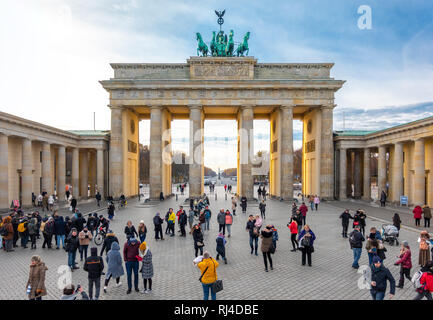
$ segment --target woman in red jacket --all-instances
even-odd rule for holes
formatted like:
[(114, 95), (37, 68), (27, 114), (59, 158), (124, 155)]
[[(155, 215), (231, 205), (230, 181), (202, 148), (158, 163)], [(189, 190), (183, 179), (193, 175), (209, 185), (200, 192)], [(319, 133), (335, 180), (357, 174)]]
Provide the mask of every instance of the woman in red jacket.
[(420, 300), (426, 297), (428, 301), (429, 300), (433, 300), (432, 294), (433, 290), (433, 261), (429, 261), (429, 262), (426, 267), (427, 272), (424, 272), (421, 277), (420, 280), (421, 285), (423, 285), (423, 289), (421, 290), (416, 289), (418, 293), (414, 300)]
[(415, 225), (418, 226), (420, 226), (420, 219), (421, 221), (423, 211), (421, 207), (419, 205), (415, 207), (413, 211), (415, 221)]
[(299, 250), (299, 244), (297, 240), (298, 226), (296, 219), (293, 215), (289, 224), (287, 224), (287, 225), (290, 230), (291, 234), (291, 240), (293, 248), (292, 252), (296, 252), (296, 250)]
[(395, 264), (395, 265), (399, 265), (401, 266), (400, 271), (400, 276), (399, 283), (397, 287), (399, 288), (403, 288), (404, 286), (404, 277), (406, 277), (410, 282), (411, 278), (410, 273), (412, 266), (411, 255), (411, 251), (409, 245), (407, 241), (403, 241), (401, 245), (400, 255), (399, 258), (400, 258)]

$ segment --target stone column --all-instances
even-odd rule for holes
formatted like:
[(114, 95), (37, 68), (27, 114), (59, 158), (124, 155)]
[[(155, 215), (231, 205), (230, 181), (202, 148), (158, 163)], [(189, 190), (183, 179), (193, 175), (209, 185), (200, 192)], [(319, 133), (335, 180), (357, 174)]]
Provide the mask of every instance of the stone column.
[(123, 157), (122, 122), (122, 115), (123, 111), (121, 107), (111, 106), (111, 128), (110, 143), (109, 166), (109, 190), (108, 194), (116, 198), (120, 197), (123, 192)]
[(293, 200), (293, 105), (284, 105), (280, 107), (281, 139), (281, 172), (280, 193), (280, 197), (284, 200), (288, 201)]
[(52, 182), (51, 161), (51, 146), (49, 143), (45, 142), (42, 145), (42, 191), (43, 191), (47, 192), (50, 196), (53, 192), (52, 187)]
[(151, 116), (150, 123), (150, 148), (149, 152), (150, 166), (149, 178), (150, 192), (150, 199), (156, 200), (160, 200), (160, 193), (162, 190), (162, 110), (160, 106), (152, 106), (150, 109)]
[(333, 189), (334, 185), (334, 156), (333, 152), (334, 148), (333, 143), (333, 109), (334, 105), (330, 106), (323, 106), (321, 110), (322, 111), (321, 122), (321, 144), (320, 167), (320, 197), (326, 199), (333, 199), (334, 191)]
[(354, 196), (356, 199), (360, 199), (362, 194), (362, 165), (361, 152), (359, 149), (355, 149), (355, 158), (354, 167), (355, 171), (354, 172)]
[(78, 198), (80, 194), (79, 189), (79, 148), (73, 148), (72, 151), (72, 170), (71, 174), (72, 178), (72, 195)]
[(32, 172), (32, 163), (33, 159), (32, 154), (32, 141), (27, 138), (23, 138), (22, 143), (22, 169), (21, 173), (22, 181), (22, 205), (28, 207), (32, 206), (32, 184), (33, 186), (32, 179), (33, 179)]
[(367, 201), (371, 201), (371, 183), (370, 162), (370, 151), (369, 147), (364, 149), (364, 153), (363, 176), (363, 200)]
[(57, 192), (58, 199), (61, 201), (65, 201), (65, 196), (66, 174), (66, 150), (65, 146), (59, 146), (58, 151), (58, 155), (57, 170), (58, 174), (57, 175), (58, 179)]
[(420, 139), (415, 140), (414, 155), (414, 195), (413, 204), (421, 206), (425, 204), (425, 143), (424, 139), (420, 138)]
[[(241, 185), (241, 196), (245, 196), (249, 200), (254, 198), (254, 182), (252, 174), (252, 158), (254, 155), (254, 143), (253, 118), (254, 120), (253, 107), (251, 106), (242, 106), (241, 109), (241, 113), (242, 121), (240, 146), (241, 158)], [(281, 194), (283, 191), (281, 186), (281, 188)]]
[(88, 184), (89, 162), (89, 153), (87, 149), (82, 149), (80, 153), (80, 196), (84, 198), (88, 198)]
[(9, 174), (8, 165), (8, 136), (0, 132), (0, 208), (9, 208), (10, 205), (9, 200), (9, 189), (8, 178)]
[(97, 166), (97, 182), (98, 190), (101, 195), (102, 199), (104, 196), (104, 150), (102, 149), (97, 149), (97, 160), (96, 158)]
[(379, 201), (381, 196), (382, 190), (386, 192), (386, 146), (379, 146), (378, 149), (378, 199)]
[(393, 177), (392, 182), (392, 201), (399, 204), (400, 198), (403, 194), (403, 142), (397, 142), (394, 146), (392, 173)]
[(340, 157), (339, 178), (339, 200), (343, 200), (347, 199), (347, 188), (346, 190), (347, 184), (347, 149), (345, 148), (340, 148)]
[(203, 151), (202, 147), (203, 139), (203, 127), (202, 106), (189, 106), (190, 110), (190, 148), (189, 177), (189, 197), (199, 197), (202, 193), (203, 177), (203, 173), (202, 169), (203, 165)]

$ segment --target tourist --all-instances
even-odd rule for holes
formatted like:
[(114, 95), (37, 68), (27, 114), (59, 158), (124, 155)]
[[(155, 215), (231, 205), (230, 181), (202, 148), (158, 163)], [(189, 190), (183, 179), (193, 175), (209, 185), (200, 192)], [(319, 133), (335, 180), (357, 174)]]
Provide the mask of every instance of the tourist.
[(138, 234), (135, 228), (132, 224), (132, 221), (128, 220), (130, 221), (127, 221), (127, 225), (125, 227), (124, 231), (127, 240), (134, 237), (134, 235), (138, 237)]
[(425, 205), (423, 208), (424, 224), (424, 228), (429, 228), (430, 226), (430, 220), (432, 216), (431, 210), (428, 205)]
[(203, 230), (205, 230), (206, 226), (206, 216), (204, 210), (202, 211), (200, 211), (198, 219), (199, 221), (200, 226), (203, 226)]
[(232, 204), (232, 208), (233, 216), (237, 215), (236, 214), (236, 211), (237, 203), (236, 199), (233, 195), (231, 198)]
[(181, 235), (182, 237), (186, 237), (186, 234), (185, 227), (187, 224), (187, 216), (184, 210), (183, 209), (180, 213), (178, 221), (178, 223), (180, 227)]
[(217, 280), (217, 276), (216, 269), (220, 264), (210, 256), (209, 252), (205, 251), (203, 255), (203, 258), (201, 262), (197, 263), (197, 266), (200, 270), (202, 274), (201, 275), (200, 280), (202, 284), (204, 295), (204, 300), (209, 300), (209, 289), (211, 292), (211, 299), (216, 301), (216, 293), (214, 290), (213, 285)]
[(360, 231), (360, 226), (356, 225), (354, 230), (349, 234), (349, 240), (350, 246), (353, 252), (354, 258), (353, 265), (352, 263), (352, 268), (357, 269), (359, 268), (359, 264), (358, 262), (361, 256), (362, 252), (362, 242), (366, 240)]
[[(52, 246), (52, 239), (54, 232), (54, 219), (51, 217), (50, 216), (43, 226), (42, 232), (43, 232), (44, 241), (42, 247), (44, 249), (46, 244), (49, 250)], [(43, 220), (46, 219), (45, 217)]]
[(296, 250), (299, 250), (299, 244), (296, 238), (297, 238), (298, 230), (298, 225), (297, 221), (296, 216), (292, 216), (291, 220), (290, 221), (287, 225), (290, 231), (291, 235), (291, 242), (293, 247), (292, 252), (296, 252)]
[(95, 198), (97, 202), (97, 206), (100, 207), (100, 203), (102, 198), (100, 193), (99, 192), (98, 190), (95, 196)]
[(176, 215), (178, 219), (178, 224), (179, 228), (178, 232), (182, 233), (180, 222), (180, 217), (182, 213), (185, 213), (185, 210), (183, 210), (183, 206), (179, 206), (179, 210), (177, 211)]
[(42, 297), (47, 295), (45, 284), (45, 276), (47, 268), (44, 262), (42, 262), (41, 257), (35, 255), (31, 257), (31, 262), (29, 276), (26, 286), (28, 297), (29, 295), (29, 300), (42, 300)]
[(204, 213), (205, 221), (204, 228), (202, 229), (206, 230), (210, 230), (211, 211), (208, 206), (205, 206)]
[(414, 217), (415, 221), (415, 226), (420, 226), (420, 221), (422, 217), (423, 210), (422, 209), (418, 204), (413, 210)]
[(301, 207), (300, 205), (299, 210), (302, 215), (302, 219), (301, 226), (306, 224), (306, 217), (308, 210), (308, 209), (304, 202), (302, 202)]
[(368, 254), (369, 262), (369, 267), (370, 265), (371, 267), (374, 256), (378, 256), (382, 261), (386, 258), (385, 255), (384, 251), (386, 250), (383, 245), (382, 241), (377, 237), (377, 232), (376, 230), (373, 226), (370, 230), (370, 234), (368, 235), (365, 248), (366, 248)]
[(297, 205), (294, 201), (292, 204), (291, 210), (291, 214), (292, 216), (296, 214), (297, 210), (298, 210)]
[(271, 256), (272, 239), (272, 235), (273, 233), (269, 225), (267, 225), (261, 232), (260, 239), (261, 237), (261, 251), (263, 255), (265, 268), (265, 271), (268, 272), (268, 265), (267, 261), (269, 260), (269, 265), (271, 270), (273, 270), (273, 264)]
[(225, 217), (225, 213), (224, 209), (221, 209), (217, 216), (217, 221), (219, 225), (219, 232), (222, 232), (225, 236), (225, 223), (226, 219)]
[(110, 201), (107, 209), (108, 218), (111, 222), (113, 220), (115, 213), (115, 207), (114, 202)]
[(138, 235), (141, 243), (145, 241), (147, 232), (147, 228), (143, 220), (141, 220), (138, 227)]
[[(31, 242), (31, 249), (36, 249), (36, 241), (38, 229), (38, 221), (34, 213), (28, 224), (28, 230)], [(1, 238), (0, 241), (1, 243)]]
[(311, 210), (314, 211), (314, 197), (313, 195), (309, 195), (308, 198), (308, 199), (310, 206)]
[(257, 191), (258, 195), (258, 199), (260, 200), (261, 199), (262, 191), (261, 186), (259, 186)]
[(175, 223), (176, 215), (172, 209), (171, 210), (168, 219), (169, 233), (171, 233), (170, 236), (173, 237), (175, 236)]
[(387, 195), (384, 190), (382, 190), (380, 198), (381, 207), (385, 207), (386, 205)]
[(227, 263), (225, 248), (226, 240), (224, 234), (220, 233), (219, 233), (216, 239), (216, 243), (217, 243), (216, 249), (217, 253), (216, 260), (220, 260), (219, 259), (220, 254), (223, 260), (226, 265)]
[(16, 213), (14, 212), (15, 213), (11, 214), (12, 219), (11, 224), (12, 222), (13, 232), (13, 247), (16, 248), (17, 246), (17, 242), (19, 238), (18, 226), (20, 222), (20, 219)]
[(226, 209), (225, 216), (225, 224), (227, 228), (228, 233), (228, 237), (232, 236), (231, 235), (231, 227), (233, 223), (233, 216), (228, 209), (227, 211)]
[(81, 293), (82, 300), (89, 300), (89, 298), (87, 294), (84, 290), (80, 284), (75, 290), (75, 286), (71, 284), (69, 285), (67, 285), (63, 290), (63, 294), (60, 299), (63, 300), (78, 300), (76, 299), (79, 293), (80, 295)]
[(97, 227), (96, 226), (98, 233), (100, 228), (105, 229), (105, 232), (108, 233), (108, 232), (110, 221), (107, 219), (103, 217), (105, 216), (101, 215), (100, 214), (98, 222)]
[[(86, 225), (81, 232), (79, 234), (79, 240), (80, 248), (79, 246), (80, 257), (80, 261), (83, 261), (83, 255), (85, 260), (86, 258), (87, 260), (87, 255), (88, 247), (93, 237), (91, 233), (88, 229)], [(89, 289), (90, 298), (92, 298), (92, 295), (90, 290)]]
[(241, 201), (242, 213), (246, 213), (247, 205), (247, 198), (244, 196), (242, 196), (240, 200)]
[(265, 186), (263, 186), (262, 190), (262, 194), (263, 200), (267, 201), (266, 200), (267, 191)]
[(349, 223), (350, 219), (354, 219), (349, 212), (349, 209), (346, 209), (340, 216), (339, 218), (342, 219), (342, 237), (344, 238), (348, 238), (347, 234), (348, 232)]
[(423, 273), (420, 279), (421, 288), (416, 290), (417, 292), (417, 296), (413, 299), (416, 300), (420, 300), (426, 297), (428, 301), (429, 300), (433, 300), (432, 294), (433, 290), (433, 261), (429, 261), (424, 268), (425, 271)]
[(91, 247), (91, 254), (85, 261), (83, 269), (88, 273), (89, 297), (92, 301), (93, 297), (93, 285), (95, 285), (95, 300), (99, 300), (100, 288), (100, 284), (102, 272), (104, 268), (104, 263), (102, 257), (98, 256), (96, 247)]
[(46, 193), (43, 197), (42, 202), (42, 209), (44, 212), (46, 208), (48, 212), (49, 211), (48, 202), (48, 196)]
[(76, 254), (77, 250), (79, 247), (79, 242), (78, 233), (76, 229), (72, 228), (70, 233), (65, 242), (66, 252), (67, 250), (68, 256), (68, 265), (72, 271), (80, 268), (75, 266)]
[(407, 241), (403, 241), (401, 245), (400, 255), (399, 256), (399, 260), (395, 262), (395, 265), (400, 265), (400, 276), (399, 283), (397, 287), (403, 289), (404, 285), (404, 280), (405, 276), (410, 282), (411, 280), (410, 272), (412, 267), (411, 252), (409, 245)]
[(272, 232), (272, 243), (275, 250), (276, 252), (277, 242), (279, 239), (278, 232), (274, 225), (270, 225), (270, 229)]
[(316, 238), (315, 234), (313, 232), (309, 227), (307, 224), (306, 224), (301, 232), (298, 237), (298, 240), (300, 244), (302, 253), (302, 265), (304, 266), (306, 262), (306, 257), (308, 260), (308, 264), (311, 268), (312, 264), (312, 259), (311, 255), (314, 251), (314, 242)]
[(262, 228), (263, 221), (259, 215), (257, 214), (255, 217), (255, 221), (254, 225), (260, 232), (261, 226)]
[[(72, 222), (69, 216), (66, 216), (65, 219), (65, 240), (66, 238), (70, 233), (72, 229)], [(41, 229), (42, 231), (42, 227), (41, 225)]]
[(130, 237), (127, 241), (124, 246), (123, 254), (126, 267), (128, 287), (127, 294), (131, 294), (132, 284), (132, 273), (134, 273), (134, 287), (136, 292), (139, 292), (138, 285), (138, 274), (139, 264), (138, 260), (140, 243), (133, 237)]
[(77, 204), (77, 201), (74, 195), (71, 200), (71, 211), (74, 212), (75, 212)]
[(121, 286), (120, 277), (124, 275), (123, 263), (118, 242), (114, 241), (111, 246), (111, 248), (108, 252), (106, 258), (107, 266), (107, 270), (106, 277), (104, 285), (104, 293), (106, 293), (109, 282), (111, 278), (116, 278), (116, 287)]
[(160, 240), (158, 239), (164, 240), (163, 236), (162, 227), (164, 221), (163, 220), (160, 216), (160, 214), (158, 211), (153, 219), (155, 235), (155, 240)]
[(253, 215), (250, 215), (246, 225), (246, 229), (249, 233), (249, 240), (251, 249), (251, 253), (252, 255), (254, 250), (256, 256), (258, 256), (257, 250), (258, 248), (258, 244), (259, 230), (255, 225), (256, 220), (254, 219)]
[(91, 232), (92, 236), (93, 236), (96, 229), (97, 223), (97, 213), (92, 214), (94, 215), (90, 214), (87, 220), (87, 226), (89, 231)]
[(38, 207), (42, 207), (42, 204), (43, 198), (42, 194), (39, 194), (37, 198), (38, 203)]
[(265, 215), (266, 205), (264, 200), (262, 200), (259, 205), (259, 209), (261, 214), (261, 218), (264, 219), (265, 219), (266, 213)]
[(200, 226), (196, 224), (194, 227), (192, 234), (193, 236), (195, 253), (195, 257), (199, 256), (198, 255), (198, 251), (200, 250), (200, 255), (203, 255), (204, 239), (201, 227)]
[(313, 199), (314, 204), (316, 212), (318, 210), (318, 206), (320, 202), (320, 200), (318, 196), (316, 194)]
[[(152, 279), (154, 274), (153, 271), (152, 254), (148, 247), (146, 242), (142, 242), (139, 247), (140, 251), (140, 256), (142, 260), (142, 267), (140, 271), (142, 275), (144, 288), (141, 293), (151, 293), (152, 289)], [(147, 290), (147, 283), (149, 283), (149, 287)], [(182, 213), (185, 215), (185, 212)]]
[(29, 239), (28, 225), (28, 221), (26, 217), (19, 221), (21, 221), (19, 225), (18, 224), (18, 229), (19, 235), (21, 239), (21, 247), (25, 249), (26, 248), (27, 248), (28, 239)]
[(105, 251), (107, 255), (109, 251), (112, 246), (113, 243), (115, 242), (119, 243), (118, 239), (115, 235), (113, 231), (111, 229), (107, 231), (103, 244), (101, 250), (101, 254), (99, 255), (103, 256), (104, 252)]
[(227, 184), (225, 184), (224, 187), (225, 193), (227, 193)]
[(430, 237), (428, 231), (425, 230), (420, 233), (419, 239), (418, 237), (419, 249), (419, 265), (422, 267), (426, 266), (428, 261), (430, 261)]
[(56, 249), (59, 249), (61, 243), (63, 250), (65, 247), (65, 237), (66, 231), (65, 226), (66, 228), (66, 223), (64, 220), (63, 216), (57, 216), (54, 220), (54, 234), (57, 240), (56, 243)]
[(373, 259), (372, 269), (371, 276), (371, 287), (370, 292), (373, 300), (383, 300), (386, 292), (387, 286), (387, 281), (391, 282), (390, 283), (390, 288), (389, 299), (392, 299), (395, 294), (395, 281), (390, 271), (385, 267), (384, 267), (382, 262), (380, 258), (376, 256)]
[[(190, 208), (189, 211), (188, 215), (188, 219), (189, 229), (192, 230), (192, 226), (193, 228), (195, 214), (193, 209)], [(191, 234), (191, 231), (188, 233)]]
[(401, 225), (401, 221), (400, 217), (398, 213), (395, 213), (392, 220), (393, 221), (393, 225), (397, 228), (398, 231), (400, 231)]
[(54, 203), (54, 199), (53, 195), (50, 195), (48, 199), (48, 210), (51, 211), (53, 210)]
[(77, 232), (81, 232), (84, 228), (84, 226), (86, 223), (86, 221), (84, 217), (83, 219), (81, 212), (76, 212), (73, 218), (72, 219), (72, 223), (73, 227), (77, 229)]
[(364, 210), (359, 209), (355, 212), (354, 219), (354, 225), (357, 224), (360, 226), (360, 230), (363, 235), (365, 236), (366, 217)]

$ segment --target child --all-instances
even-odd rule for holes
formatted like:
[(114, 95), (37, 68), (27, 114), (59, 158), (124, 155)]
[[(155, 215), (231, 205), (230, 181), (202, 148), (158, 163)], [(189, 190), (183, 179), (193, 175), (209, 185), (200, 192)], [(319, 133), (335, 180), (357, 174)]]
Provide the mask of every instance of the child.
[(279, 240), (278, 233), (277, 229), (273, 226), (275, 225), (271, 225), (271, 230), (273, 231), (272, 238), (273, 245), (276, 251), (276, 242)]

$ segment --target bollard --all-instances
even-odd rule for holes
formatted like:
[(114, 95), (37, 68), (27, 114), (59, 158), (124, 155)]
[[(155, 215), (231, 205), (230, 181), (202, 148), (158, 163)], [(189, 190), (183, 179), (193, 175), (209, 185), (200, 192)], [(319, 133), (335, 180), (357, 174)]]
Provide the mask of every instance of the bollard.
[(225, 200), (227, 200), (227, 193), (225, 193)]
[(178, 194), (176, 192), (176, 201), (178, 201)]
[(215, 193), (215, 200), (217, 200), (217, 193)]

